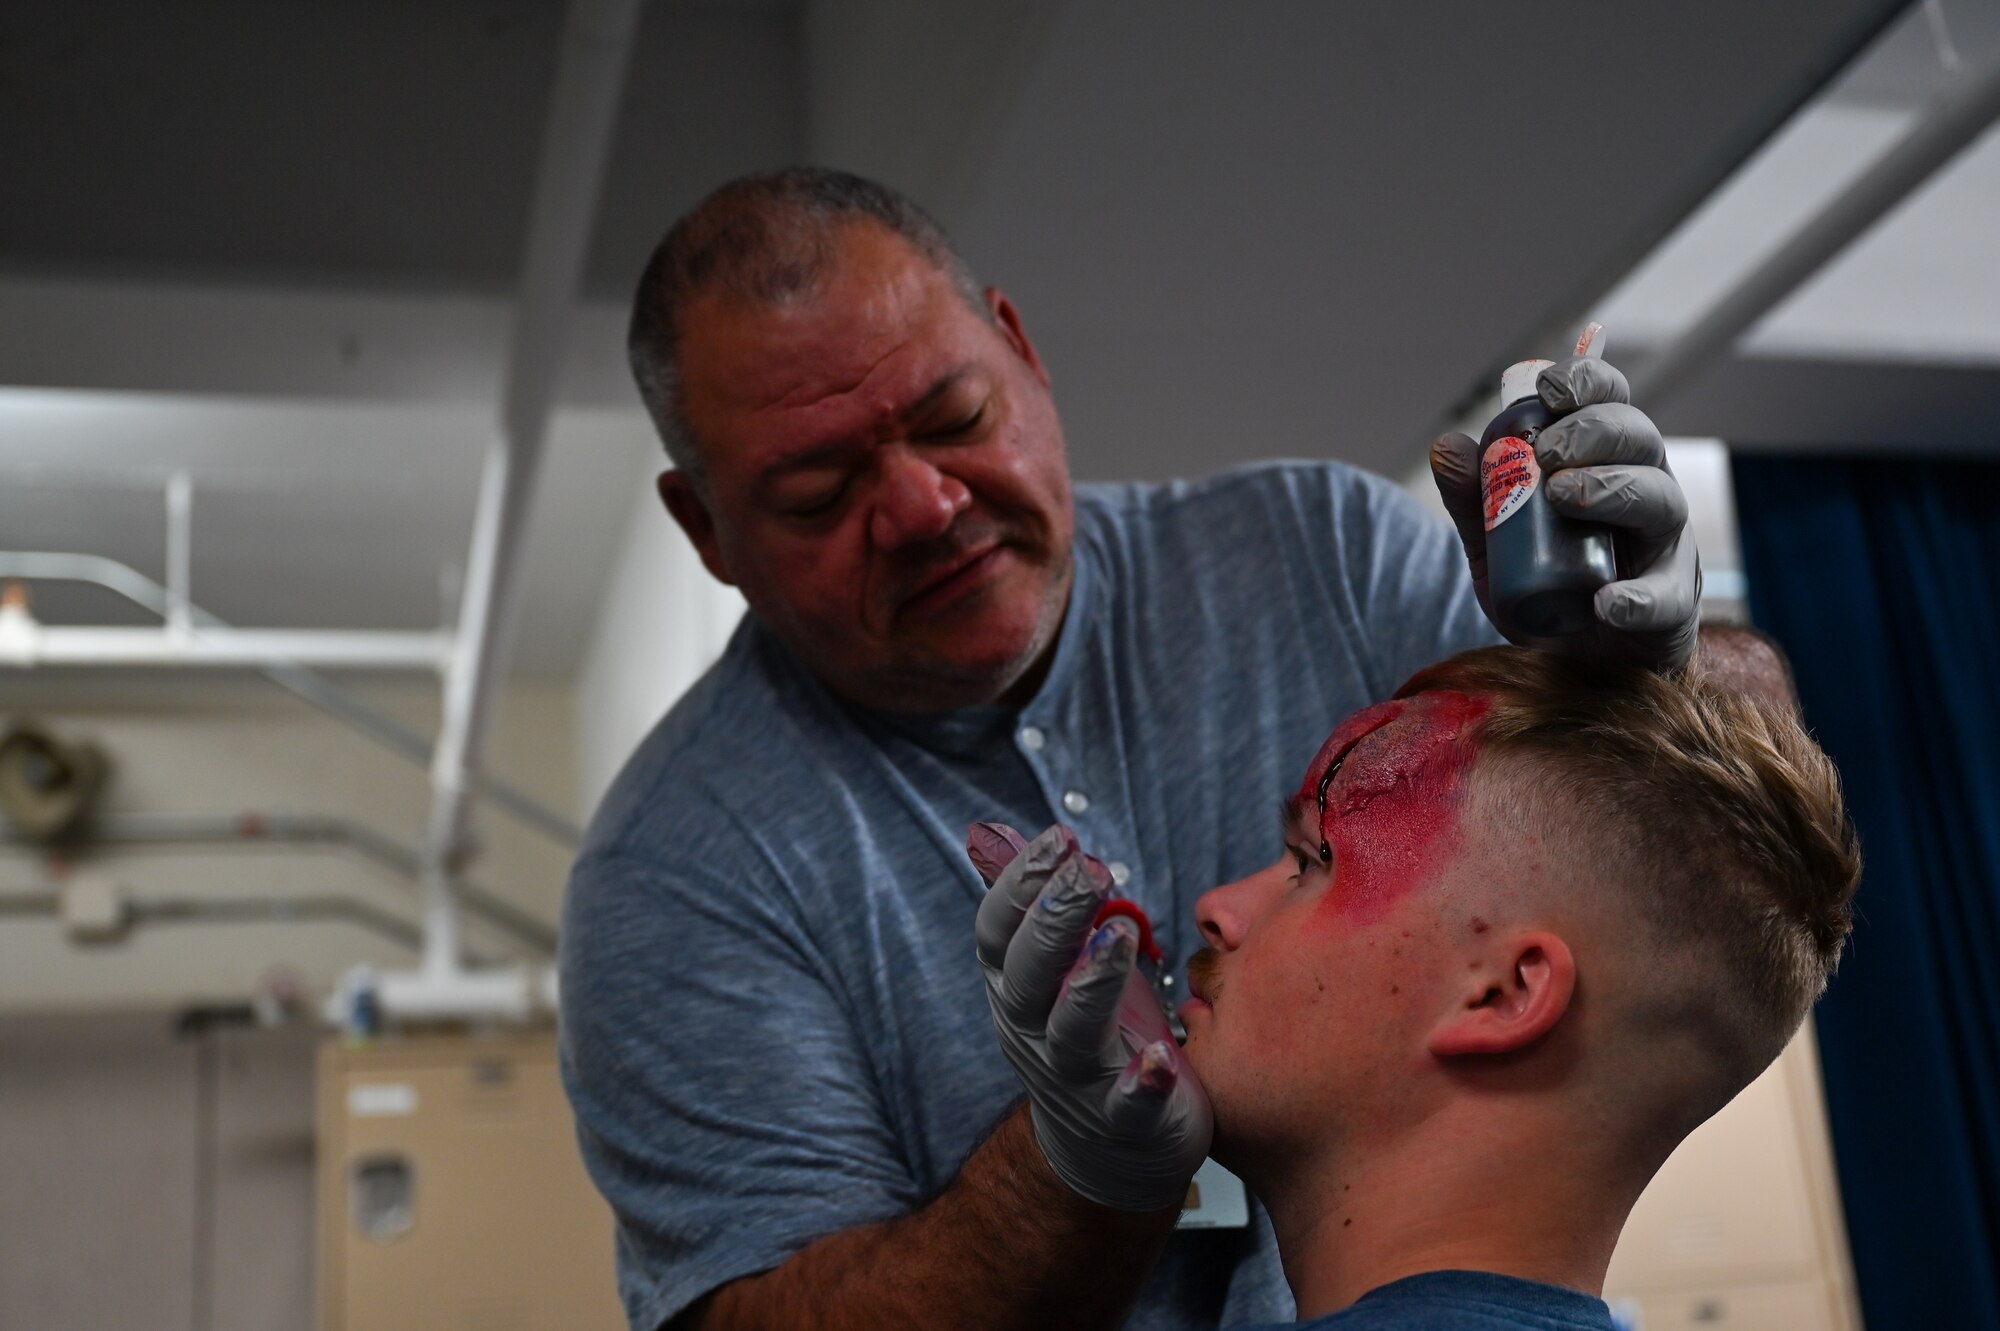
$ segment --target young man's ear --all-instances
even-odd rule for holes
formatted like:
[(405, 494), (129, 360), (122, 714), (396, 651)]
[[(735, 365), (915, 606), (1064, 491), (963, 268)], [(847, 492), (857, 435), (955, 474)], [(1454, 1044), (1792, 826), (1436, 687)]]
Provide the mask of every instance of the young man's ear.
[(995, 324), (1003, 339), (1026, 364), (1046, 389), (1052, 386), (1050, 375), (1025, 331), (1018, 311), (1009, 298), (997, 287), (987, 287), (984, 292), (986, 302)]
[(1463, 999), (1432, 1028), (1427, 1048), (1436, 1057), (1508, 1053), (1528, 1047), (1552, 1030), (1568, 1011), (1575, 989), (1575, 961), (1565, 941), (1550, 932), (1537, 931), (1513, 937), (1491, 957), (1497, 966), (1482, 965), (1468, 974)]
[(694, 483), (682, 471), (670, 469), (661, 473), (657, 480), (658, 493), (666, 508), (691, 541), (706, 568), (720, 583), (735, 586), (721, 552), (712, 515)]

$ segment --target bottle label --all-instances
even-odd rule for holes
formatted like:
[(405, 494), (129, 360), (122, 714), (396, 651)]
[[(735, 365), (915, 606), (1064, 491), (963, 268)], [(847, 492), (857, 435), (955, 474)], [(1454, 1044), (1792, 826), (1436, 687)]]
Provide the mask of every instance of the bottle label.
[(1485, 449), (1481, 460), (1484, 530), (1492, 531), (1526, 504), (1540, 483), (1541, 475), (1533, 444), (1530, 440), (1509, 436), (1496, 440)]

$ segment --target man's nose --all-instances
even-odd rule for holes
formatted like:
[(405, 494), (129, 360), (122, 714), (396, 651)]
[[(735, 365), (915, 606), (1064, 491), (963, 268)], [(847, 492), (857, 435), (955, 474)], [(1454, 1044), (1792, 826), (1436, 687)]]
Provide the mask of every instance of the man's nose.
[(1194, 905), (1194, 921), (1202, 930), (1202, 940), (1221, 951), (1229, 951), (1244, 940), (1244, 912), (1242, 908), (1244, 884), (1251, 880), (1245, 877), (1219, 887), (1210, 887)]
[(908, 446), (892, 445), (884, 449), (871, 523), (871, 539), (878, 548), (894, 549), (906, 544), (935, 539), (946, 533), (955, 518), (971, 504), (971, 493), (960, 480), (943, 472)]
[(1197, 900), (1195, 915), (1200, 931), (1206, 943), (1220, 950), (1230, 950), (1240, 945), (1254, 916), (1267, 879), (1283, 867), (1284, 860), (1270, 868), (1235, 882), (1212, 889)]

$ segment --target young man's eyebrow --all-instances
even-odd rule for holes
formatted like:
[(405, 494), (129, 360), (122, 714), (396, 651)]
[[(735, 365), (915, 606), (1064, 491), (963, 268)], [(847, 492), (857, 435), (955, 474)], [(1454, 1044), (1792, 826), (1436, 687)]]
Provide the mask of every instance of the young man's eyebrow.
[(1317, 789), (1317, 810), (1323, 815), (1326, 807), (1327, 793), (1331, 783), (1342, 767), (1345, 759), (1362, 737), (1358, 736), (1341, 749), (1330, 763), (1320, 779)]
[(1317, 828), (1325, 813), (1328, 791), (1331, 783), (1356, 745), (1371, 730), (1349, 741), (1331, 760), (1318, 782), (1314, 795), (1308, 796), (1303, 790), (1281, 802), (1281, 816), (1288, 832), (1311, 814), (1316, 813), (1321, 816), (1306, 825)]
[(1303, 825), (1317, 827), (1317, 820), (1307, 824), (1308, 815), (1315, 812), (1323, 816), (1330, 784), (1341, 769), (1345, 760), (1362, 738), (1373, 733), (1372, 729), (1349, 741), (1334, 757), (1319, 780), (1314, 795), (1308, 796), (1303, 790), (1280, 800), (1279, 813), (1282, 834), (1288, 839), (1294, 830)]
[(1304, 824), (1311, 800), (1302, 793), (1280, 798), (1278, 805), (1281, 839), (1289, 843)]

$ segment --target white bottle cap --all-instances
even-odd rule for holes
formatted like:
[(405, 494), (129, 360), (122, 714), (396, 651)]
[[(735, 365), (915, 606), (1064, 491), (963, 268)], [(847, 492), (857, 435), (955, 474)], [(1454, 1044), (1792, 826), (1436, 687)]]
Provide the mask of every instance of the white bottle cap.
[(1511, 365), (1503, 372), (1501, 384), (1501, 397), (1503, 406), (1509, 406), (1521, 400), (1537, 396), (1536, 380), (1541, 372), (1555, 363), (1545, 359), (1530, 359)]

